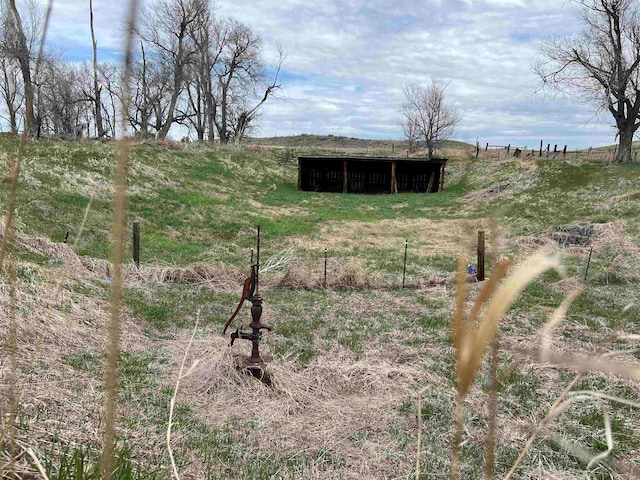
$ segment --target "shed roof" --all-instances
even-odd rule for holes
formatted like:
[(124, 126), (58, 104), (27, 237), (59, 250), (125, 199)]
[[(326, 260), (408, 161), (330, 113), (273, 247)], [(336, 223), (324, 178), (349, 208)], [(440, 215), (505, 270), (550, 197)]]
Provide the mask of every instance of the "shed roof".
[(449, 160), (445, 158), (420, 158), (388, 157), (373, 157), (359, 156), (329, 155), (319, 155), (317, 156), (298, 156), (298, 159), (303, 160), (345, 160), (363, 162), (390, 163), (396, 162), (397, 163), (445, 163)]

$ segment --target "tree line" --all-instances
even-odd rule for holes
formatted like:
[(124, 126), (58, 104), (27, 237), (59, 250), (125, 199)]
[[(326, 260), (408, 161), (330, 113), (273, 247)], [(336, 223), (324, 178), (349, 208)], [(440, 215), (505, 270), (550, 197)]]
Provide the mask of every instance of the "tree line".
[(1, 115), (13, 135), (24, 127), (32, 137), (56, 136), (64, 138), (77, 138), (84, 135), (101, 139), (122, 135), (118, 128), (122, 105), (129, 105), (125, 114), (130, 131), (137, 137), (165, 139), (174, 125), (186, 127), (200, 141), (227, 143), (238, 142), (255, 127), (262, 106), (281, 86), (278, 82), (285, 55), (280, 46), (274, 66), (266, 65), (262, 39), (246, 25), (234, 19), (216, 16), (209, 0), (155, 0), (147, 6), (135, 31), (136, 49), (132, 71), (130, 96), (124, 99), (123, 71), (118, 63), (98, 60), (98, 44), (95, 36), (93, 2), (89, 1), (87, 16), (90, 25), (93, 59), (82, 63), (71, 62), (55, 51), (45, 48), (36, 68), (45, 17), (44, 8), (35, 0), (26, 0), (18, 5), (15, 0), (0, 0), (0, 94), (3, 106)]

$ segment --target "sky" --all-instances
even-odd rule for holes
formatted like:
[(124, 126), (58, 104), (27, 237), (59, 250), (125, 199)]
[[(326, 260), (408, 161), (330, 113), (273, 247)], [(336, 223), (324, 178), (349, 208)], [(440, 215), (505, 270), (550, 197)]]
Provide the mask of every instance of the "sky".
[[(429, 84), (431, 80), (447, 84), (446, 97), (461, 113), (461, 121), (453, 138), (470, 143), (539, 147), (540, 142), (583, 148), (614, 143), (616, 135), (606, 114), (597, 115), (594, 106), (581, 99), (540, 91), (540, 82), (532, 70), (541, 41), (551, 36), (571, 34), (579, 29), (578, 11), (573, 3), (561, 0), (262, 0), (216, 0), (217, 16), (234, 18), (249, 25), (262, 38), (266, 63), (275, 62), (279, 43), (287, 53), (281, 76), (282, 87), (277, 98), (271, 99), (264, 106), (257, 135), (266, 137), (304, 134), (330, 134), (361, 138), (402, 139), (402, 131), (399, 124), (403, 85), (410, 83)], [(88, 21), (88, 0), (55, 0), (49, 43), (62, 51), (66, 58), (76, 62), (91, 58), (91, 43)], [(121, 26), (127, 4), (125, 0), (94, 0), (99, 58), (107, 60), (117, 59), (122, 48)]]

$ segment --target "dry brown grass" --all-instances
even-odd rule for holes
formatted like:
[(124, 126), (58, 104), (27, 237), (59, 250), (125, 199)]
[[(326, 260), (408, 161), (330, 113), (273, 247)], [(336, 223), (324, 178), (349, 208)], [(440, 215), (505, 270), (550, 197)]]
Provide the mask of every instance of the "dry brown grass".
[[(412, 457), (396, 449), (395, 461), (389, 458), (389, 449), (395, 449), (389, 442), (387, 430), (396, 419), (396, 407), (404, 401), (412, 402), (414, 395), (412, 387), (417, 381), (441, 381), (436, 377), (426, 378), (419, 358), (401, 366), (384, 357), (383, 352), (372, 352), (356, 362), (350, 352), (337, 348), (313, 360), (307, 367), (302, 369), (287, 361), (273, 362), (269, 368), (274, 387), (270, 388), (236, 371), (230, 350), (225, 339), (215, 336), (202, 343), (198, 356), (203, 359), (197, 373), (184, 382), (180, 398), (188, 399), (200, 418), (210, 425), (222, 427), (239, 412), (247, 412), (252, 420), (262, 426), (252, 434), (257, 441), (260, 452), (280, 454), (291, 452), (311, 454), (322, 451), (347, 461), (348, 469), (330, 467), (321, 469), (323, 478), (332, 479), (380, 478), (411, 470)], [(365, 432), (367, 455), (363, 455), (362, 449), (353, 443), (352, 438)], [(195, 478), (201, 478), (201, 466), (194, 462), (187, 472)], [(236, 351), (246, 350), (246, 345), (237, 347)], [(175, 355), (179, 353), (181, 345), (177, 343)]]
[[(475, 247), (472, 233), (478, 230), (488, 229), (493, 225), (490, 219), (472, 220), (454, 220), (432, 221), (426, 218), (406, 220), (384, 220), (377, 222), (363, 222), (347, 221), (325, 222), (322, 226), (319, 234), (312, 239), (299, 237), (289, 240), (289, 245), (295, 249), (313, 250), (322, 251), (326, 248), (332, 251), (342, 252), (352, 250), (356, 245), (360, 248), (396, 248), (399, 252), (403, 248), (405, 239), (400, 232), (409, 232), (420, 239), (416, 242), (412, 242), (411, 247), (412, 252), (421, 256), (428, 256), (436, 254), (449, 255), (457, 255), (461, 253), (471, 253)], [(498, 246), (491, 243), (492, 239), (488, 238), (487, 249), (504, 247), (504, 240), (501, 235), (497, 237)]]
[[(18, 387), (23, 391), (20, 409), (22, 420), (33, 435), (28, 441), (43, 446), (49, 444), (56, 433), (63, 441), (67, 440), (75, 444), (93, 445), (98, 441), (99, 397), (99, 381), (95, 376), (73, 369), (62, 358), (89, 352), (100, 352), (103, 348), (108, 306), (106, 301), (81, 296), (81, 301), (66, 288), (58, 290), (56, 272), (32, 269), (34, 277), (38, 281), (28, 282), (19, 279), (16, 284), (17, 300), (21, 306), (17, 339), (18, 369), (27, 371), (34, 352), (34, 338), (43, 337), (35, 368), (19, 379)], [(123, 349), (130, 352), (151, 349), (152, 342), (143, 334), (143, 326), (128, 315), (123, 320), (123, 328), (127, 333), (123, 339)], [(9, 321), (5, 308), (8, 300), (3, 282), (0, 286), (0, 329), (5, 332)], [(39, 418), (43, 411), (47, 412), (47, 422)], [(46, 370), (37, 366), (46, 365)]]
[[(360, 288), (374, 289), (397, 288), (402, 283), (398, 276), (383, 275), (375, 272), (366, 271), (365, 264), (361, 259), (354, 257), (346, 259), (329, 258), (327, 262), (327, 280), (325, 286), (324, 275), (324, 264), (318, 263), (311, 265), (299, 259), (294, 258), (280, 274), (267, 276), (265, 280), (265, 285), (289, 288), (297, 290), (312, 290), (321, 288), (340, 289)], [(419, 277), (409, 276), (406, 283), (408, 287), (421, 289), (438, 286), (444, 286), (453, 284), (453, 274), (431, 269), (424, 269)]]

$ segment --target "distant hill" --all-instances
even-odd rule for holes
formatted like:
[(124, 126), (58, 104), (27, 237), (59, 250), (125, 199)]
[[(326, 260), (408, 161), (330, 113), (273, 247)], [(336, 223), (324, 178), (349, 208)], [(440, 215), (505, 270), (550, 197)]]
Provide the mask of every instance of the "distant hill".
[[(331, 135), (324, 135), (302, 134), (301, 135), (276, 137), (256, 138), (249, 138), (244, 141), (248, 144), (255, 145), (262, 145), (286, 147), (332, 149), (389, 149), (393, 147), (400, 149), (404, 149), (408, 148), (408, 143), (403, 140), (377, 140)], [(473, 148), (473, 145), (453, 140), (447, 140), (443, 142), (443, 148)]]

